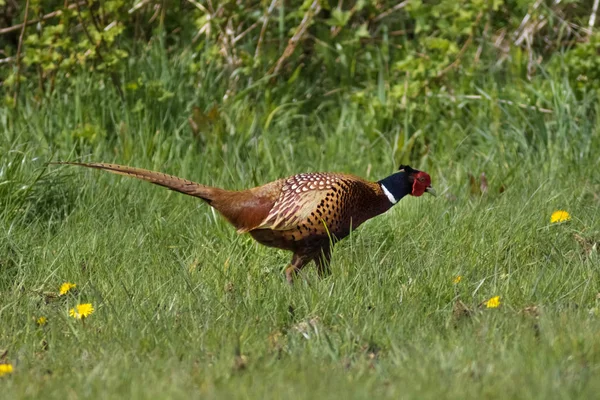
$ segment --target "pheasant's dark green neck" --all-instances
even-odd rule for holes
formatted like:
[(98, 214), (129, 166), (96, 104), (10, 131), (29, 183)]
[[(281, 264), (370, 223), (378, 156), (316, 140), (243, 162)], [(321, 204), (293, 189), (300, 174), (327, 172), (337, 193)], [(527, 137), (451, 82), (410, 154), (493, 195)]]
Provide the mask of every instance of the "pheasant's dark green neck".
[(412, 186), (408, 179), (405, 172), (403, 171), (389, 176), (377, 182), (382, 186), (382, 189), (388, 198), (391, 204), (395, 204), (405, 196), (411, 193), (412, 189)]

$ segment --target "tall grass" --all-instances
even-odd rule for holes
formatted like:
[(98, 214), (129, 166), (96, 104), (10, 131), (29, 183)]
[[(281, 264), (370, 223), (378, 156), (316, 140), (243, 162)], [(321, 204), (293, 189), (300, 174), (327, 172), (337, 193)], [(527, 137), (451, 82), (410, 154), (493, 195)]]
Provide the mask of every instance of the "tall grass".
[[(47, 99), (22, 98), (19, 116), (0, 110), (0, 353), (15, 366), (13, 374), (0, 378), (0, 388), (5, 398), (185, 398), (216, 397), (373, 398), (592, 398), (600, 389), (600, 286), (598, 246), (600, 239), (600, 178), (596, 172), (600, 145), (595, 97), (578, 98), (561, 77), (549, 76), (546, 83), (520, 83), (537, 107), (524, 109), (517, 96), (483, 76), (473, 79), (473, 97), (441, 95), (400, 111), (375, 104), (370, 109), (358, 108), (349, 93), (272, 104), (264, 93), (269, 82), (258, 83), (230, 100), (217, 102), (218, 70), (199, 85), (191, 85), (183, 64), (140, 60), (140, 69), (157, 84), (129, 90), (123, 103), (110, 91), (100, 93), (83, 80), (74, 88)], [(394, 171), (401, 161), (430, 172), (440, 197), (405, 198), (392, 211), (365, 224), (335, 248), (331, 277), (319, 280), (311, 266), (292, 288), (284, 282), (282, 270), (291, 255), (257, 245), (247, 236), (239, 236), (203, 202), (133, 180), (65, 167), (46, 166), (48, 160), (78, 159), (124, 163), (159, 170), (216, 186), (242, 189), (305, 170), (345, 171), (376, 180)], [(78, 303), (91, 302), (97, 311), (82, 322), (70, 318), (67, 311)], [(551, 212), (566, 209), (573, 218), (567, 223), (549, 224)], [(56, 298), (61, 282), (76, 282), (78, 291)], [(501, 308), (487, 309), (482, 302), (500, 295)], [(200, 107), (197, 132), (187, 122)], [(49, 319), (45, 327), (35, 324), (40, 315)], [(212, 105), (218, 104), (218, 116), (208, 117)]]

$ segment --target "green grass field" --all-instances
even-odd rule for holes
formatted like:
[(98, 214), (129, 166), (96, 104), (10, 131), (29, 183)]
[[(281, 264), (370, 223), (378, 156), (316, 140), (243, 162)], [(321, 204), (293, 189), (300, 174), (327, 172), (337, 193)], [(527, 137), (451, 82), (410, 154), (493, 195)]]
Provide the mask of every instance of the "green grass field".
[[(194, 105), (204, 101), (171, 69), (157, 65), (152, 73), (178, 95), (159, 102), (151, 93), (135, 93), (122, 104), (114, 93), (89, 90), (83, 80), (76, 90), (42, 100), (25, 96), (16, 115), (4, 109), (0, 114), (0, 343), (1, 362), (13, 365), (13, 372), (0, 377), (0, 398), (17, 398), (456, 398), (591, 399), (600, 394), (600, 177), (598, 173), (600, 142), (595, 97), (574, 95), (569, 86), (556, 77), (545, 95), (526, 82), (521, 89), (552, 112), (542, 112), (495, 100), (512, 98), (483, 77), (480, 100), (438, 97), (398, 114), (383, 108), (363, 109), (353, 104), (351, 96), (335, 95), (317, 100), (321, 105), (309, 109), (301, 98), (278, 105), (255, 99), (249, 91), (219, 106), (219, 115), (194, 136), (187, 122)], [(282, 274), (291, 254), (259, 246), (246, 235), (240, 236), (202, 201), (131, 179), (73, 167), (45, 165), (50, 160), (109, 161), (157, 170), (228, 189), (250, 187), (292, 174), (309, 171), (344, 171), (372, 179), (385, 177), (405, 161), (430, 173), (439, 197), (405, 198), (388, 213), (368, 222), (335, 248), (331, 277), (319, 280), (312, 265), (292, 288)], [(91, 303), (96, 311), (82, 321), (69, 317), (69, 310), (80, 303)], [(550, 215), (557, 210), (567, 210), (572, 220), (551, 225)], [(56, 297), (63, 282), (75, 282), (77, 290)], [(486, 308), (484, 301), (499, 295), (500, 307)], [(479, 177), (483, 172), (488, 180), (481, 193)], [(42, 316), (48, 321), (41, 327), (35, 321)]]

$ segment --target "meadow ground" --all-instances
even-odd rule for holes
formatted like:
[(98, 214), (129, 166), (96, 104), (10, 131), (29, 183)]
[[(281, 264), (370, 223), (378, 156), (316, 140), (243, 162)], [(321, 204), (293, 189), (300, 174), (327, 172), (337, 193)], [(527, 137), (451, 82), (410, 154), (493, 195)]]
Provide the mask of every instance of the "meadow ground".
[[(575, 97), (566, 84), (557, 82), (545, 102), (551, 113), (489, 100), (433, 99), (422, 111), (429, 119), (408, 126), (401, 117), (384, 132), (371, 128), (378, 115), (352, 106), (348, 98), (328, 98), (320, 109), (305, 111), (299, 102), (266, 110), (242, 98), (220, 109), (221, 120), (201, 138), (191, 134), (187, 122), (192, 99), (175, 100), (120, 103), (112, 94), (87, 93), (84, 84), (78, 92), (46, 99), (41, 108), (35, 99), (23, 101), (16, 116), (3, 110), (0, 159), (0, 355), (14, 369), (0, 378), (1, 398), (450, 398), (509, 398), (538, 399), (596, 398), (600, 392), (600, 176), (597, 171), (600, 146), (595, 99)], [(394, 171), (401, 159), (430, 172), (439, 197), (405, 198), (390, 212), (366, 223), (335, 248), (330, 278), (318, 279), (312, 265), (292, 288), (286, 284), (282, 273), (290, 254), (259, 246), (247, 236), (240, 236), (203, 202), (143, 182), (73, 167), (45, 166), (48, 160), (79, 159), (116, 162), (158, 170), (216, 186), (241, 189), (303, 171), (345, 171), (376, 180)], [(82, 321), (71, 317), (68, 310), (84, 303), (91, 303), (95, 311)], [(566, 209), (570, 221), (550, 223), (552, 212)], [(59, 297), (59, 288), (66, 281), (77, 287)], [(415, 137), (422, 141), (424, 152), (410, 150)], [(487, 308), (485, 301), (499, 295), (499, 307)]]

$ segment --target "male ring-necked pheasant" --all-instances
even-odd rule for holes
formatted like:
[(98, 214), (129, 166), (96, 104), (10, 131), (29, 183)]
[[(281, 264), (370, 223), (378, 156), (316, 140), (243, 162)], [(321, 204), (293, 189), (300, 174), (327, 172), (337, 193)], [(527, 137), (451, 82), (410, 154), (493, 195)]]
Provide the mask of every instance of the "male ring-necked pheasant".
[(240, 191), (231, 191), (199, 184), (188, 180), (157, 172), (115, 164), (64, 162), (58, 164), (67, 164), (99, 169), (144, 180), (192, 196), (199, 197), (217, 210), (241, 233), (248, 233), (261, 244), (294, 252), (291, 264), (286, 270), (286, 279), (291, 283), (295, 274), (304, 266), (314, 260), (320, 276), (329, 272), (329, 263), (332, 245), (367, 220), (385, 212), (406, 195), (419, 196), (426, 192), (435, 195), (429, 175), (403, 164), (399, 171), (377, 182), (371, 182), (350, 174), (334, 173), (305, 173), (274, 181), (261, 186)]

